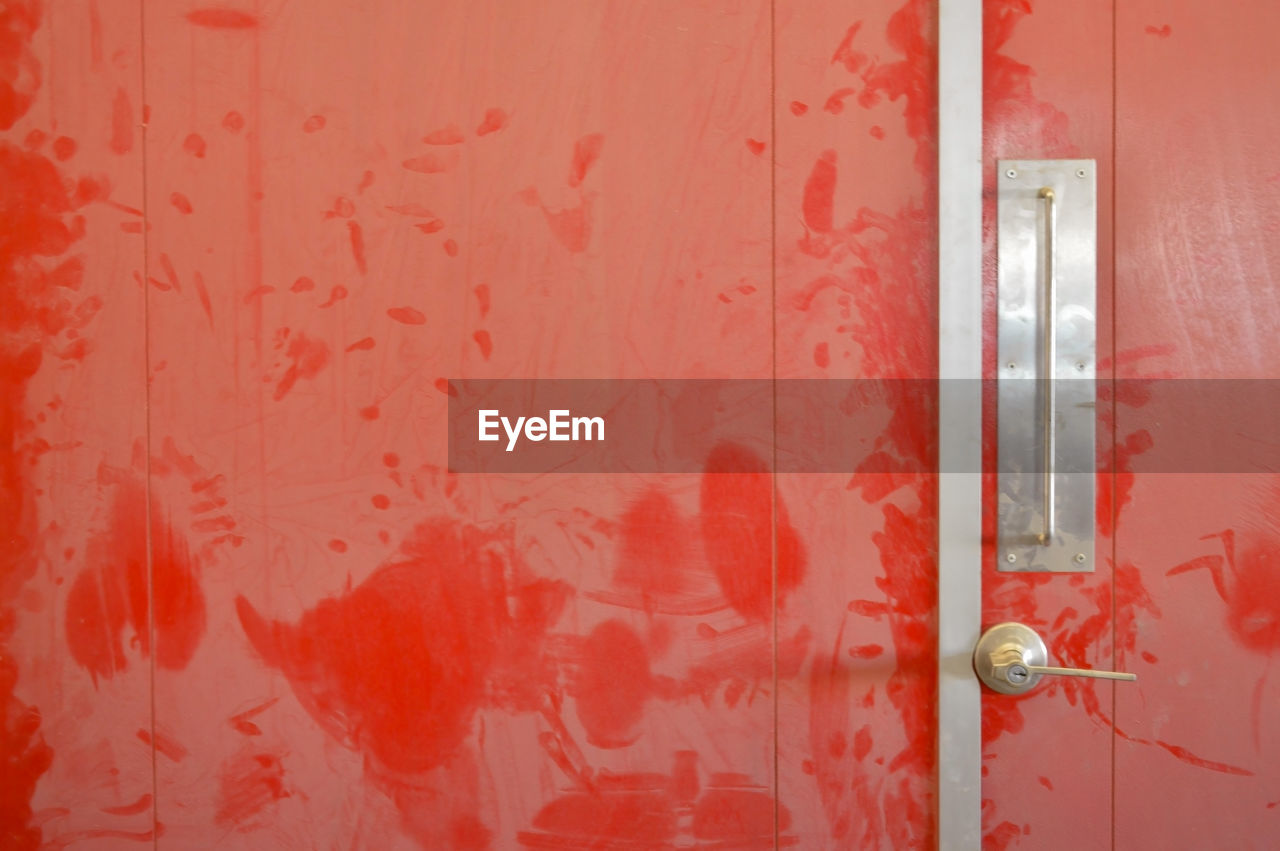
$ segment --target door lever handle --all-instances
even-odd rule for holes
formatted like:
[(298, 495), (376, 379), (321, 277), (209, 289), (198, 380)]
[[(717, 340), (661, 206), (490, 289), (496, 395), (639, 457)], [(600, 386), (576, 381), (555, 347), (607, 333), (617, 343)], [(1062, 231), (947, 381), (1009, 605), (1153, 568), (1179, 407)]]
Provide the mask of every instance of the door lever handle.
[(988, 687), (1003, 694), (1018, 695), (1032, 691), (1043, 676), (1069, 676), (1124, 681), (1137, 681), (1137, 674), (1087, 669), (1055, 667), (1045, 664), (1048, 660), (1047, 648), (1042, 638), (1032, 628), (1020, 623), (1010, 622), (993, 626), (984, 633), (975, 647), (973, 662), (976, 673)]

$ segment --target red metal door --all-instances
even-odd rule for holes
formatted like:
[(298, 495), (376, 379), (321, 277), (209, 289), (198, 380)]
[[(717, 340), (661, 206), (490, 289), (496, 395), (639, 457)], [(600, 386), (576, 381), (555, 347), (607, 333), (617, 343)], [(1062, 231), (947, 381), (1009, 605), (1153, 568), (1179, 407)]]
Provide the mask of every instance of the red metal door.
[[(445, 424), (451, 377), (932, 378), (936, 375), (936, 19), (934, 2), (812, 3), (204, 3), (12, 2), (0, 7), (0, 308), (0, 560), (1, 835), (6, 848), (52, 846), (554, 848), (904, 848), (934, 844), (936, 476), (930, 400), (907, 392), (857, 473), (768, 475), (770, 459), (728, 447), (691, 475), (473, 477), (445, 471)], [(989, 847), (1269, 847), (1276, 832), (1276, 568), (1272, 478), (1133, 472), (1148, 443), (1134, 397), (1107, 408), (1098, 571), (1078, 578), (984, 573), (986, 621), (1019, 619), (1039, 627), (1062, 664), (1137, 670), (1137, 686), (1064, 681), (1023, 699), (984, 701), (984, 831)], [(1099, 347), (1102, 378), (1265, 378), (1280, 368), (1270, 270), (1277, 248), (1274, 17), (1266, 4), (987, 1), (984, 72), (988, 168), (999, 157), (1095, 157), (1099, 162)]]

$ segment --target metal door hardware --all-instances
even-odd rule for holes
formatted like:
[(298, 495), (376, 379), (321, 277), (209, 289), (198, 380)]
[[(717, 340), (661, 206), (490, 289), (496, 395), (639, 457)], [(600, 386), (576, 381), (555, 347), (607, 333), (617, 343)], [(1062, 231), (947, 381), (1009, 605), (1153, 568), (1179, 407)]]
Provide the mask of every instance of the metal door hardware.
[(1008, 571), (1088, 572), (1093, 570), (1095, 490), (1096, 218), (1096, 163), (1091, 160), (1017, 160), (998, 163), (998, 470), (999, 516), (998, 569)]
[(1005, 622), (992, 627), (983, 634), (975, 647), (973, 659), (974, 668), (982, 682), (995, 691), (1010, 695), (1024, 694), (1034, 689), (1044, 675), (1084, 677), (1124, 681), (1136, 681), (1136, 674), (1129, 673), (1048, 666), (1047, 648), (1042, 638), (1031, 627), (1015, 622)]

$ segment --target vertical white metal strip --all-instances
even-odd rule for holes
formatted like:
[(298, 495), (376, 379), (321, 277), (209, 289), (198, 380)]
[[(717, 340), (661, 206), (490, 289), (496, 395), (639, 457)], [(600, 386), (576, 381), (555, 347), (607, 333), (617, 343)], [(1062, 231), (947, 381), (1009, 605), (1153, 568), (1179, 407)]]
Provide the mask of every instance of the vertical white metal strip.
[(982, 174), (982, 0), (939, 0), (938, 93), (939, 163), (939, 381), (938, 740), (938, 845), (945, 851), (977, 851), (981, 844), (981, 686), (972, 669), (971, 655), (981, 630), (981, 583)]

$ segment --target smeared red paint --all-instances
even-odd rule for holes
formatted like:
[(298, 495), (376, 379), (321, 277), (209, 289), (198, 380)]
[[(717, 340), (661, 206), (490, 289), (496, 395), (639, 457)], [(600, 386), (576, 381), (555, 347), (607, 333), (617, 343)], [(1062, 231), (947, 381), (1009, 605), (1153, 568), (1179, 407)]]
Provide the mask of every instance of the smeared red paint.
[(142, 795), (135, 801), (129, 804), (117, 806), (103, 807), (99, 809), (103, 812), (110, 815), (125, 816), (136, 815), (147, 811), (151, 809), (153, 799), (151, 794), (147, 793)]
[(417, 223), (413, 226), (426, 234), (436, 233), (444, 228), (445, 224), (442, 219), (434, 219), (423, 223)]
[(440, 392), (444, 394), (455, 398), (459, 395), (457, 389), (446, 379), (442, 377), (436, 379), (433, 386)]
[(457, 125), (452, 124), (431, 132), (423, 138), (423, 142), (430, 145), (453, 145), (462, 143), (464, 139), (463, 133)]
[(489, 360), (493, 349), (493, 344), (488, 331), (481, 328), (473, 334), (473, 338), (484, 360)]
[(826, 100), (823, 107), (824, 111), (834, 115), (842, 113), (845, 105), (844, 100), (858, 91), (851, 87), (843, 87), (833, 92)]
[(1244, 648), (1266, 655), (1280, 651), (1280, 546), (1273, 531), (1263, 534), (1250, 530), (1238, 536), (1233, 529), (1206, 537), (1221, 539), (1224, 555), (1201, 555), (1169, 570), (1166, 575), (1173, 576), (1201, 569), (1209, 573), (1215, 591), (1227, 605), (1226, 620), (1232, 637)]
[(805, 184), (802, 211), (805, 223), (811, 230), (823, 233), (831, 231), (833, 223), (833, 215), (834, 193), (837, 179), (836, 154), (835, 150), (827, 150), (822, 153), (816, 161)]
[(750, 138), (749, 138), (744, 141), (748, 149), (753, 155), (758, 156), (762, 155), (766, 147), (766, 142)]
[(274, 697), (240, 713), (235, 714), (228, 719), (228, 723), (232, 728), (246, 736), (262, 736), (262, 730), (251, 720), (273, 706), (279, 701), (279, 697)]
[(221, 123), (224, 129), (234, 134), (238, 133), (245, 127), (245, 119), (238, 111), (230, 110), (224, 117)]
[(228, 8), (203, 8), (190, 11), (186, 15), (187, 20), (198, 26), (213, 29), (249, 29), (259, 26), (259, 21), (257, 17), (247, 12)]
[(390, 500), (388, 496), (384, 494), (375, 494), (371, 499), (371, 503), (376, 509), (385, 510), (390, 507)]
[(452, 239), (447, 239), (443, 244), (443, 249), (448, 257), (456, 257), (458, 253), (458, 245), (456, 241)]
[(170, 196), (170, 203), (177, 211), (184, 215), (189, 215), (194, 211), (191, 202), (184, 194), (174, 191)]
[(220, 771), (215, 821), (220, 825), (246, 832), (256, 826), (249, 821), (273, 803), (291, 794), (284, 784), (284, 770), (280, 754), (250, 751), (241, 753), (227, 760)]
[(315, 288), (315, 282), (310, 278), (306, 276), (299, 276), (290, 287), (290, 292), (298, 293), (310, 291)]
[(59, 136), (53, 143), (53, 152), (56, 159), (60, 161), (65, 161), (74, 156), (77, 150), (77, 145), (75, 141), (65, 136)]
[(108, 144), (108, 148), (115, 154), (122, 155), (132, 150), (133, 144), (133, 118), (132, 107), (128, 96), (123, 88), (117, 88), (112, 104), (111, 132)]
[[(810, 676), (809, 737), (815, 786), (833, 838), (839, 847), (927, 847), (935, 844), (933, 804), (935, 741), (936, 480), (927, 473), (937, 468), (934, 400), (889, 382), (893, 415), (879, 437), (876, 450), (860, 467), (847, 486), (883, 511), (883, 526), (873, 539), (879, 554), (880, 574), (874, 581), (884, 597), (850, 604), (851, 614), (886, 621), (892, 642), (892, 665), (884, 693), (901, 720), (906, 746), (893, 752), (874, 739), (859, 740), (851, 728), (849, 706), (874, 704), (879, 689), (852, 691), (860, 647), (846, 652), (843, 626), (832, 648), (814, 661)], [(826, 269), (795, 297), (794, 310), (808, 310), (819, 293), (834, 289), (859, 306), (852, 322), (842, 316), (828, 331), (861, 348), (863, 375), (924, 377), (937, 373), (934, 340), (917, 329), (936, 325), (934, 291), (920, 280), (933, 266), (934, 230), (926, 196), (892, 212), (863, 210), (847, 222), (836, 223), (834, 201), (837, 173), (834, 150), (818, 158), (807, 180), (800, 210), (807, 230), (794, 244), (798, 254), (826, 262)], [(902, 100), (906, 134), (916, 145), (915, 163), (925, 195), (934, 181), (935, 140), (931, 124), (937, 92), (932, 2), (910, 0), (889, 18), (888, 46), (902, 58), (892, 62), (875, 61), (853, 48), (860, 28), (856, 22), (846, 30), (830, 61), (860, 78), (857, 105), (869, 109), (883, 95)], [(839, 737), (856, 744), (836, 755), (828, 746)]]
[(243, 303), (250, 304), (258, 300), (262, 297), (275, 291), (274, 287), (266, 285), (262, 285), (251, 290), (244, 296)]
[(883, 140), (885, 137), (885, 132), (883, 128), (878, 125), (873, 125), (868, 131), (870, 136), (878, 140)]
[(138, 729), (135, 734), (138, 740), (149, 747), (154, 745), (155, 751), (175, 763), (182, 761), (189, 755), (188, 749), (179, 742), (161, 731), (157, 730), (154, 736), (148, 731), (144, 729)]
[(429, 153), (421, 156), (409, 158), (402, 162), (402, 167), (407, 170), (425, 174), (435, 174), (445, 172), (455, 164), (455, 160), (434, 154)]
[(171, 516), (157, 502), (150, 505), (150, 591), (148, 595), (147, 525), (148, 513), (143, 486), (127, 474), (119, 474), (105, 528), (91, 536), (84, 553), (84, 566), (71, 586), (66, 599), (66, 637), (71, 657), (97, 681), (110, 678), (129, 667), (122, 634), (127, 626), (133, 632), (128, 644), (145, 657), (150, 653), (152, 632), (155, 638), (154, 658), (157, 666), (178, 671), (188, 664), (205, 630), (206, 616), (204, 596), (199, 584), (197, 558), (191, 553), (185, 536), (173, 529)]
[(434, 213), (424, 206), (417, 203), (407, 203), (399, 205), (388, 205), (386, 209), (401, 215), (425, 218), (437, 218)]
[(365, 247), (362, 228), (358, 222), (350, 221), (347, 224), (352, 254), (355, 263), (358, 270), (362, 275), (367, 273), (367, 263), (365, 253)]
[[(730, 606), (751, 620), (768, 620), (772, 615), (775, 593), (779, 607), (802, 579), (806, 563), (804, 548), (789, 521), (785, 504), (779, 495), (775, 498), (772, 476), (765, 461), (752, 451), (740, 445), (724, 442), (714, 447), (705, 464), (700, 487), (700, 525), (707, 558)], [(776, 548), (776, 575), (774, 560)]]
[(328, 345), (322, 341), (313, 340), (300, 333), (290, 339), (286, 354), (291, 363), (277, 385), (273, 395), (274, 401), (280, 401), (290, 392), (299, 380), (312, 379), (328, 364), (330, 355)]
[(814, 349), (813, 358), (815, 365), (821, 368), (827, 368), (830, 363), (829, 345), (825, 342), (821, 342), (816, 345)]
[(808, 105), (800, 101), (792, 101), (789, 106), (789, 108), (793, 115), (798, 117), (804, 115), (808, 110)]
[(197, 271), (193, 275), (193, 285), (197, 293), (198, 298), (211, 327), (213, 326), (213, 314), (211, 300), (210, 296), (206, 287), (201, 273)]
[(368, 421), (376, 421), (380, 416), (380, 408), (376, 405), (369, 405), (358, 410), (358, 413), (361, 418)]
[(303, 132), (308, 133), (314, 133), (323, 129), (326, 125), (326, 118), (322, 115), (314, 114), (307, 118), (302, 125)]
[(543, 215), (552, 233), (562, 246), (572, 253), (580, 253), (586, 250), (591, 237), (591, 223), (590, 218), (591, 200), (584, 197), (578, 206), (553, 211), (545, 206), (541, 207)]
[(630, 628), (618, 621), (607, 621), (594, 628), (583, 643), (579, 673), (571, 692), (574, 696), (577, 715), (585, 730), (589, 743), (602, 748), (617, 748), (626, 746), (635, 740), (633, 729), (643, 716), (645, 703), (651, 691), (651, 677), (647, 652), (641, 640)]
[(476, 131), (477, 136), (484, 136), (502, 129), (506, 126), (508, 119), (507, 113), (503, 110), (499, 108), (488, 108), (483, 119)]
[(189, 154), (197, 158), (205, 158), (207, 147), (205, 140), (199, 135), (195, 133), (191, 133), (184, 139), (183, 146), (183, 150)]
[(575, 142), (567, 184), (571, 187), (578, 187), (599, 157), (603, 149), (604, 137), (602, 133), (594, 133), (583, 136)]
[(387, 315), (392, 319), (405, 325), (424, 325), (426, 322), (425, 314), (415, 308), (405, 306), (387, 309)]
[(1171, 25), (1165, 24), (1159, 27), (1152, 25), (1145, 26), (1144, 30), (1146, 34), (1155, 36), (1161, 38), (1169, 38), (1172, 33)]
[(336, 285), (331, 288), (329, 297), (326, 301), (318, 305), (319, 308), (329, 308), (346, 298), (349, 294), (347, 288), (341, 285)]
[(375, 347), (376, 341), (371, 337), (365, 337), (349, 345), (344, 351), (349, 352), (364, 350), (370, 350)]
[(347, 552), (348, 546), (345, 541), (338, 539), (332, 539), (327, 543), (328, 548), (334, 552), (341, 554)]
[(519, 560), (509, 528), (487, 533), (438, 518), (419, 525), (401, 545), (398, 553), (352, 590), (320, 602), (294, 625), (264, 619), (243, 597), (235, 605), (246, 635), (265, 663), (283, 672), (306, 711), (337, 741), (362, 752), (371, 761), (368, 770), (384, 783), (393, 783), (387, 772), (416, 774), (444, 764), (466, 741), (476, 709), (491, 700), (515, 709), (536, 710), (542, 697), (526, 666), (538, 664), (545, 632), (560, 610), (565, 590), (557, 583), (520, 577)]
[(40, 2), (18, 2), (8, 4), (0, 14), (0, 80), (0, 130), (8, 130), (27, 112), (42, 81), (41, 63), (30, 46), (32, 36), (40, 24)]

